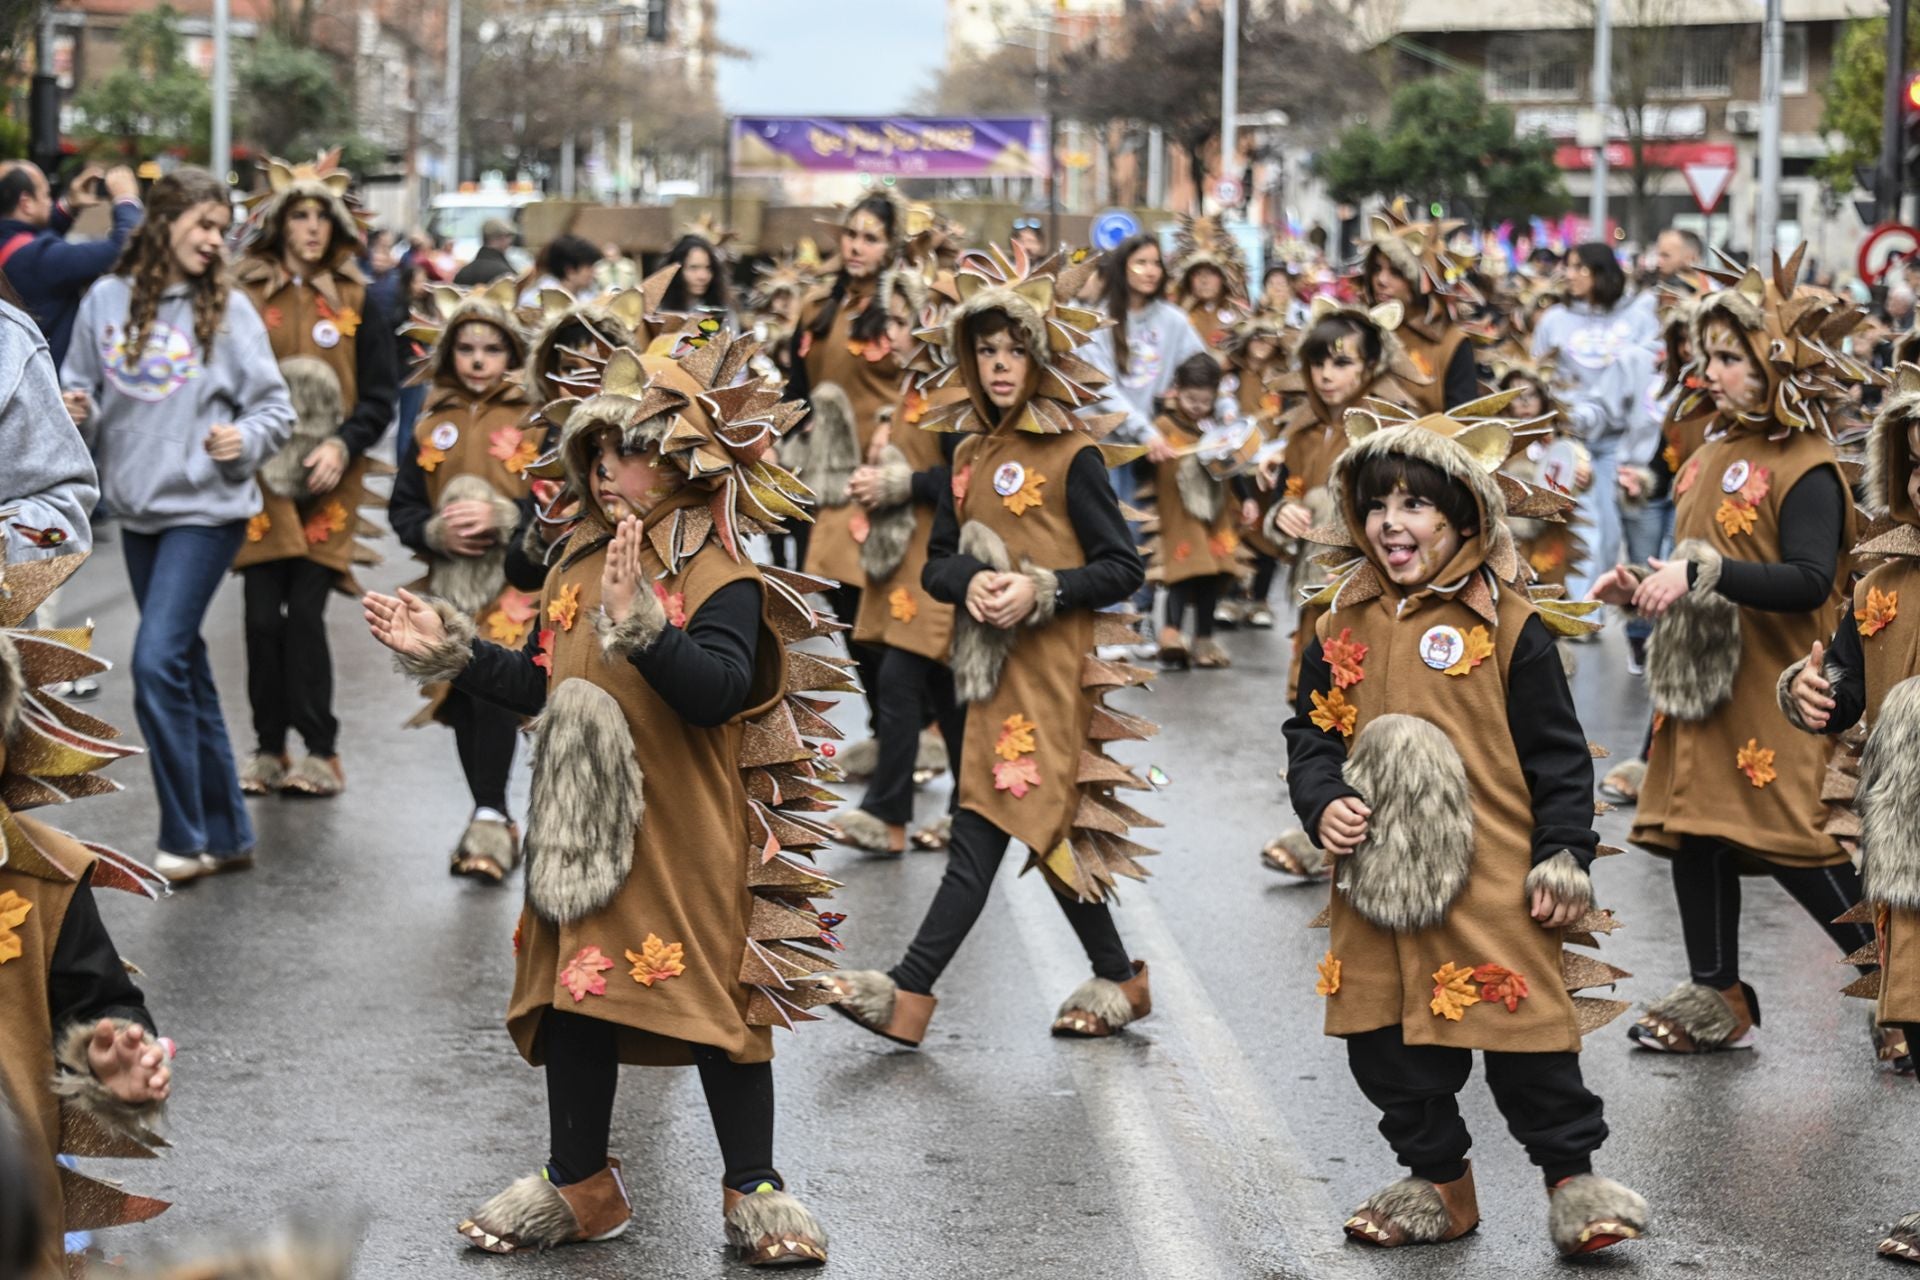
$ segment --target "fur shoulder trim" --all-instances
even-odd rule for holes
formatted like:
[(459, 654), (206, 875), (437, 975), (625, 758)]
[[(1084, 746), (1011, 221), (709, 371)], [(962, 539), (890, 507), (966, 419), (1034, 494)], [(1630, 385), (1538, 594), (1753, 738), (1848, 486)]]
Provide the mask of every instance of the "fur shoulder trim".
[[(66, 1106), (82, 1111), (116, 1135), (151, 1147), (158, 1141), (154, 1130), (165, 1120), (165, 1102), (127, 1103), (116, 1096), (95, 1076), (87, 1050), (97, 1024), (96, 1020), (82, 1020), (67, 1027), (57, 1041), (56, 1052), (57, 1071), (51, 1086)], [(116, 1033), (136, 1024), (125, 1018), (111, 1019)]]
[(1920, 910), (1920, 809), (1913, 801), (1920, 789), (1920, 677), (1911, 677), (1894, 686), (1884, 698), (1861, 757), (1860, 782), (1855, 805), (1859, 815), (1863, 895), (1870, 900), (1906, 910)]
[(418, 655), (395, 653), (395, 666), (402, 673), (422, 684), (450, 681), (461, 673), (471, 660), (476, 631), (472, 619), (445, 600), (429, 596), (425, 601), (439, 617), (444, 633), (443, 638)]
[(635, 836), (643, 816), (643, 782), (627, 717), (612, 695), (585, 679), (563, 680), (533, 727), (532, 786), (524, 850), (529, 904), (545, 919), (569, 925), (604, 908), (613, 899), (631, 871)]
[(1339, 882), (1354, 910), (1371, 923), (1389, 930), (1412, 932), (1441, 923), (1466, 885), (1473, 859), (1474, 824), (1465, 766), (1457, 750), (1437, 726), (1417, 716), (1387, 713), (1372, 720), (1355, 736), (1344, 770), (1346, 782), (1361, 794), (1372, 811), (1366, 842), (1340, 864)]

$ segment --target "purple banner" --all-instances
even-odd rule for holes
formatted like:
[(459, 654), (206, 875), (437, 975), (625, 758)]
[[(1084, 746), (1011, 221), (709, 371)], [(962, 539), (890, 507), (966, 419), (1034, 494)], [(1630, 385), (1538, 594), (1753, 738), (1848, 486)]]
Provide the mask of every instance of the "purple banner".
[(732, 127), (734, 173), (745, 176), (774, 176), (792, 173), (865, 173), (911, 177), (1045, 176), (1047, 127), (1041, 118), (948, 118), (904, 117), (737, 117)]

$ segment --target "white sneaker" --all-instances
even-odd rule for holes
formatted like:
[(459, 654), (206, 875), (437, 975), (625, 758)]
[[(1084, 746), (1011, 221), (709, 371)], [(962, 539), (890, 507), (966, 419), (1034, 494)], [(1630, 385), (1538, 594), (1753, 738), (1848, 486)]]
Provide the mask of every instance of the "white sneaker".
[(181, 856), (161, 851), (156, 855), (154, 868), (171, 883), (179, 883), (196, 879), (209, 874), (216, 869), (214, 861), (209, 855)]

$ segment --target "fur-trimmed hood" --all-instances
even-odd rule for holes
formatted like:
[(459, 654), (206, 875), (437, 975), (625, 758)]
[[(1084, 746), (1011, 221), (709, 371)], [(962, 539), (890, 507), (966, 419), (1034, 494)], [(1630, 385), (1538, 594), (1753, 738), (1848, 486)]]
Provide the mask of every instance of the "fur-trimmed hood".
[(512, 277), (504, 277), (485, 286), (463, 291), (452, 286), (436, 285), (428, 294), (425, 311), (414, 315), (402, 333), (428, 347), (409, 383), (460, 385), (452, 365), (454, 344), (459, 327), (471, 323), (485, 323), (498, 331), (508, 344), (510, 370), (523, 370), (528, 356), (528, 335), (516, 310), (517, 292)]
[(1323, 320), (1336, 319), (1348, 322), (1377, 337), (1381, 353), (1378, 359), (1367, 364), (1362, 374), (1366, 388), (1389, 376), (1402, 387), (1426, 386), (1434, 380), (1415, 364), (1396, 334), (1405, 319), (1405, 309), (1395, 300), (1370, 307), (1340, 302), (1323, 295), (1311, 303), (1308, 323), (1296, 336), (1288, 359), (1306, 395), (1324, 415), (1325, 407), (1313, 385), (1310, 371), (1304, 365), (1302, 348), (1309, 334)]
[(301, 200), (315, 200), (323, 207), (333, 228), (329, 267), (336, 270), (357, 254), (363, 243), (363, 230), (346, 198), (352, 183), (352, 174), (338, 167), (339, 152), (337, 148), (311, 161), (297, 164), (271, 157), (266, 164), (266, 192), (250, 201), (251, 234), (247, 254), (277, 260), (284, 252), (284, 218)]
[(1365, 520), (1360, 507), (1356, 485), (1361, 464), (1370, 458), (1398, 455), (1426, 462), (1463, 486), (1472, 495), (1478, 514), (1474, 536), (1464, 539), (1452, 562), (1435, 575), (1434, 582), (1449, 583), (1462, 579), (1485, 563), (1492, 549), (1495, 534), (1508, 506), (1495, 474), (1511, 452), (1512, 433), (1504, 423), (1493, 421), (1463, 422), (1438, 413), (1407, 422), (1390, 424), (1366, 410), (1351, 410), (1346, 416), (1346, 429), (1351, 443), (1333, 463), (1330, 481), (1355, 545), (1373, 564), (1383, 583), (1390, 581), (1384, 565), (1379, 564), (1364, 533)]
[(645, 278), (638, 288), (614, 291), (583, 302), (559, 288), (543, 288), (539, 294), (539, 315), (527, 357), (528, 386), (539, 403), (587, 394), (599, 381), (598, 369), (581, 377), (563, 376), (560, 365), (570, 349), (583, 355), (591, 362), (604, 362), (619, 347), (645, 349), (655, 332), (653, 321), (668, 286), (680, 268), (674, 263)]
[(1917, 461), (1909, 445), (1909, 429), (1920, 422), (1920, 365), (1903, 364), (1892, 374), (1892, 384), (1875, 419), (1867, 445), (1864, 486), (1867, 502), (1876, 512), (1883, 512), (1903, 524), (1920, 526), (1920, 515), (1908, 495), (1908, 479)]

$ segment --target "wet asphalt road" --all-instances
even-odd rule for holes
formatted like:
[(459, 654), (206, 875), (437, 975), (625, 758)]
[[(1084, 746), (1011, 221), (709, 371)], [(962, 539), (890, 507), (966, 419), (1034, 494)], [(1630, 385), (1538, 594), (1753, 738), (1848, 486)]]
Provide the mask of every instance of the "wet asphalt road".
[[(1529, 1277), (1563, 1272), (1546, 1241), (1544, 1193), (1476, 1075), (1462, 1099), (1473, 1132), (1482, 1229), (1455, 1245), (1385, 1254), (1342, 1243), (1339, 1221), (1371, 1191), (1399, 1174), (1335, 1042), (1320, 1035), (1314, 968), (1326, 935), (1305, 928), (1326, 894), (1268, 873), (1255, 855), (1287, 818), (1278, 765), (1286, 641), (1281, 633), (1227, 634), (1236, 669), (1169, 676), (1124, 704), (1164, 723), (1160, 738), (1125, 755), (1164, 767), (1173, 785), (1140, 806), (1166, 822), (1152, 884), (1126, 890), (1117, 920), (1132, 949), (1154, 966), (1154, 1017), (1109, 1043), (1054, 1042), (1045, 1032), (1054, 1006), (1084, 975), (1072, 937), (1035, 877), (1016, 881), (1011, 856), (992, 904), (940, 989), (941, 1005), (923, 1052), (900, 1051), (833, 1018), (778, 1037), (779, 1165), (832, 1232), (832, 1275), (843, 1277)], [(177, 1205), (159, 1221), (107, 1237), (130, 1254), (248, 1236), (293, 1213), (359, 1230), (361, 1277), (699, 1277), (747, 1274), (722, 1249), (718, 1155), (692, 1072), (627, 1069), (617, 1106), (614, 1151), (624, 1158), (637, 1216), (624, 1240), (536, 1257), (493, 1259), (463, 1249), (452, 1224), (545, 1156), (543, 1082), (515, 1053), (502, 1027), (518, 893), (450, 879), (444, 864), (469, 810), (448, 732), (401, 729), (417, 698), (366, 636), (351, 601), (337, 597), (329, 612), (350, 791), (338, 801), (256, 800), (259, 869), (185, 887), (158, 905), (102, 893), (105, 916), (180, 1052), (171, 1151), (159, 1162), (95, 1167)], [(1645, 1193), (1655, 1234), (1582, 1265), (1607, 1274), (1825, 1278), (1892, 1272), (1871, 1254), (1882, 1224), (1919, 1205), (1914, 1085), (1876, 1069), (1867, 1041), (1867, 1004), (1835, 995), (1848, 976), (1825, 938), (1771, 882), (1747, 884), (1744, 961), (1768, 1016), (1758, 1052), (1691, 1060), (1628, 1052), (1623, 1019), (1589, 1038), (1583, 1062), (1614, 1129), (1598, 1167)], [(851, 964), (885, 966), (902, 951), (943, 869), (939, 854), (880, 861), (832, 850)], [(1685, 975), (1663, 864), (1633, 851), (1597, 865), (1600, 895), (1626, 921), (1601, 954), (1634, 974), (1620, 994), (1650, 1001)], [(1576, 687), (1589, 735), (1621, 754), (1638, 745), (1646, 706), (1614, 637), (1581, 651)], [(99, 652), (124, 660), (135, 622), (114, 540), (66, 590), (62, 618), (95, 617)], [(87, 835), (150, 858), (156, 821), (143, 762), (116, 767), (126, 791), (57, 816)], [(236, 750), (249, 748), (237, 581), (216, 600), (209, 631)], [(129, 678), (108, 676), (98, 712), (131, 728)], [(396, 543), (364, 583), (387, 589), (415, 575)], [(944, 781), (921, 794), (923, 818), (944, 804)], [(1609, 816), (1602, 838), (1621, 841), (1624, 815)]]

